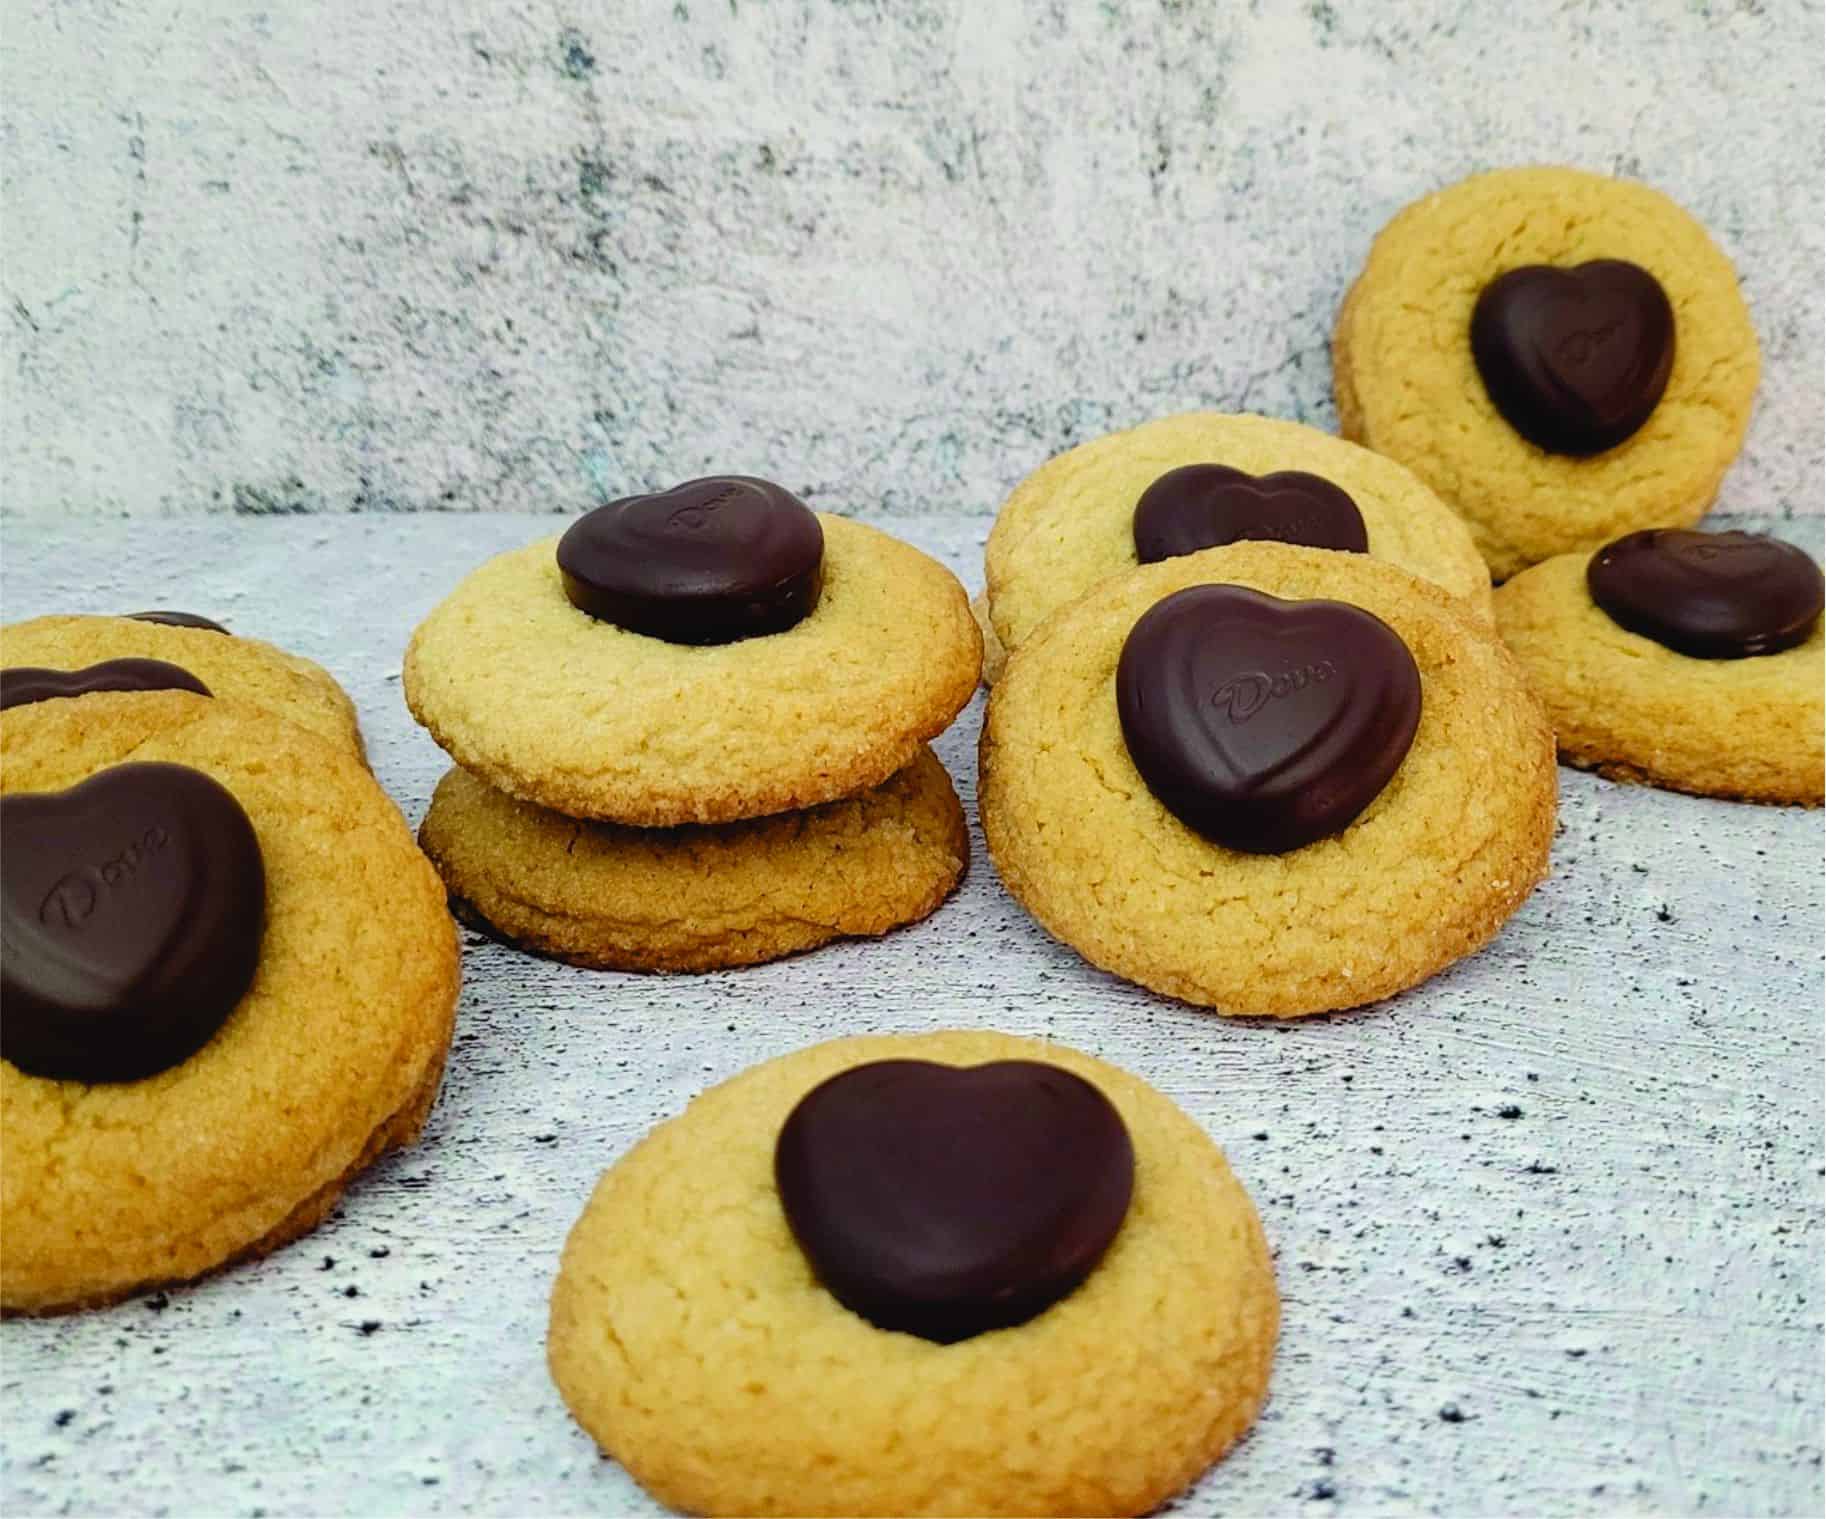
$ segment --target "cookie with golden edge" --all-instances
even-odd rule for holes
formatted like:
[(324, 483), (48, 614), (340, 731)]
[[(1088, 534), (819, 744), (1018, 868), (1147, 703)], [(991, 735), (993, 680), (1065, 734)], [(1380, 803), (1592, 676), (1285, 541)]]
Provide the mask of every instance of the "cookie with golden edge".
[(1420, 480), (1389, 459), (1300, 424), (1257, 416), (1194, 412), (1164, 418), (1081, 445), (1051, 459), (1018, 485), (997, 517), (985, 549), (988, 613), (1003, 645), (1012, 652), (1054, 610), (1138, 562), (1133, 526), (1137, 500), (1162, 474), (1191, 464), (1220, 463), (1256, 476), (1295, 470), (1317, 476), (1343, 489), (1361, 514), (1370, 557), (1398, 565), (1464, 600), (1472, 615), (1488, 619), (1490, 576), (1465, 526)]
[[(1468, 178), (1405, 208), (1377, 235), (1364, 268), (1342, 303), (1333, 337), (1334, 388), (1342, 434), (1405, 464), (1465, 519), (1498, 582), (1552, 555), (1594, 548), (1632, 529), (1693, 524), (1705, 513), (1744, 438), (1761, 366), (1757, 338), (1732, 265), (1700, 223), (1667, 196), (1645, 185), (1569, 168), (1541, 166), (1498, 170)], [(1662, 287), (1675, 315), (1674, 355), (1665, 390), (1645, 423), (1622, 443), (1587, 458), (1548, 452), (1525, 439), (1496, 409), (1473, 357), (1470, 326), (1479, 295), (1497, 276), (1529, 264), (1569, 268), (1600, 260), (1624, 260), (1646, 270)]]
[[(1288, 1017), (1361, 1006), (1412, 986), (1487, 943), (1545, 875), (1557, 801), (1553, 735), (1519, 668), (1492, 631), (1437, 587), (1369, 557), (1269, 543), (1240, 543), (1138, 568), (1104, 583), (1054, 615), (1013, 654), (990, 698), (981, 741), (979, 808), (992, 860), (1011, 892), (1046, 929), (1098, 966), (1160, 992), (1227, 1013)], [(1391, 628), (1414, 658), (1422, 690), (1412, 746), (1383, 789), (1343, 831), (1282, 854), (1238, 852), (1194, 832), (1156, 797), (1135, 768), (1118, 715), (1115, 671), (1132, 628), (1155, 603), (1190, 586), (1243, 586), (1285, 600), (1333, 600), (1366, 610)]]
[(418, 837), (443, 878), (460, 916), (520, 948), (587, 967), (634, 970), (698, 971), (760, 963), (849, 936), (876, 936), (931, 914), (960, 881), (969, 854), (961, 804), (941, 763), (923, 746), (913, 763), (877, 788), (810, 810), (733, 823), (657, 830), (575, 820), (507, 796), (458, 768), (440, 781)]
[(653, 827), (731, 821), (816, 806), (879, 785), (912, 761), (923, 743), (945, 729), (974, 692), (981, 668), (981, 642), (963, 588), (946, 567), (909, 545), (859, 522), (820, 513), (824, 536), (823, 589), (814, 611), (784, 632), (704, 647), (672, 643), (593, 618), (567, 600), (551, 538), (496, 557), (469, 575), (414, 632), (404, 663), (404, 692), (412, 713), (459, 765), (510, 795), (571, 816)]
[(1822, 803), (1826, 632), (1817, 621), (1805, 641), (1776, 653), (1736, 659), (1691, 657), (1621, 626), (1596, 605), (1586, 584), (1592, 553), (1559, 555), (1520, 573), (1497, 591), (1497, 626), (1548, 712), (1564, 760), (1609, 777), (1693, 794), (1764, 802), (1817, 806)]
[(186, 1060), (141, 1080), (90, 1084), (31, 1075), (0, 1060), (0, 1309), (40, 1314), (107, 1303), (144, 1288), (189, 1280), (231, 1262), (265, 1254), (310, 1229), (326, 1215), (351, 1179), (383, 1151), (415, 1140), (436, 1093), (451, 1035), (459, 972), (457, 940), (441, 886), (396, 809), (347, 747), (261, 714), (189, 693), (98, 694), (16, 707), (0, 716), (4, 793), (63, 791), (119, 763), (167, 762), (199, 771), (227, 788), (253, 825), (265, 867), (265, 922), (254, 980), (213, 1037)]
[(153, 658), (191, 671), (216, 697), (283, 718), (362, 757), (363, 745), (354, 705), (335, 679), (318, 664), (261, 641), (207, 629), (144, 621), (129, 617), (56, 614), (0, 627), (0, 664), (73, 671), (120, 658)]
[[(547, 1359), (563, 1398), (584, 1429), (658, 1499), (686, 1513), (762, 1515), (1022, 1515), (1147, 1513), (1194, 1480), (1250, 1427), (1264, 1398), (1280, 1319), (1271, 1261), (1253, 1204), (1210, 1138), (1167, 1098), (1132, 1075), (1060, 1046), (994, 1033), (950, 1032), (835, 1040), (759, 1065), (702, 1095), (607, 1170), (566, 1243), (552, 1299)], [(965, 1066), (1008, 1060), (1048, 1062), (1090, 1082), (1114, 1105), (1133, 1143), (1133, 1194), (1119, 1232), (1081, 1286), (1025, 1322), (946, 1344), (873, 1326), (821, 1286), (787, 1221), (775, 1179), (775, 1146), (787, 1117), (811, 1088), (852, 1067), (891, 1059)]]

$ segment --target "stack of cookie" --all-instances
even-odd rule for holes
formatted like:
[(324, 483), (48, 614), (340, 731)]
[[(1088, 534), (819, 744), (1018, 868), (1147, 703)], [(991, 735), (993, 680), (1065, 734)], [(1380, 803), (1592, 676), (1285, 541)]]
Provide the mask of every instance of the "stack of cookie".
[(275, 1249), (324, 1218), (351, 1177), (386, 1150), (415, 1140), (437, 1091), (451, 1035), (458, 981), (457, 938), (437, 883), (397, 810), (366, 770), (353, 705), (319, 666), (186, 613), (46, 618), (0, 630), (0, 745), (3, 749), (0, 1094), (4, 1130), (0, 1312), (47, 1312), (101, 1303)]
[(751, 477), (721, 476), (610, 503), (585, 515), (564, 534), (494, 558), (467, 577), (416, 630), (404, 660), (404, 695), (413, 714), (458, 764), (440, 783), (419, 836), (463, 919), (531, 952), (594, 968), (691, 971), (758, 963), (846, 936), (875, 935), (930, 914), (961, 878), (968, 855), (962, 810), (944, 768), (926, 746), (966, 704), (981, 671), (981, 642), (961, 585), (945, 567), (884, 533), (840, 517), (815, 514), (779, 486)]

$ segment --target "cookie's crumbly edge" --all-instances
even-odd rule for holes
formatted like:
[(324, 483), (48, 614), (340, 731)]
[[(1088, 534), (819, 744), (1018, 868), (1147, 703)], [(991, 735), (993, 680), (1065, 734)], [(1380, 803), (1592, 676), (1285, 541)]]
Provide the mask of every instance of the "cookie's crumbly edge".
[[(1101, 968), (1167, 995), (1231, 1015), (1293, 1017), (1365, 1006), (1412, 987), (1488, 942), (1545, 876), (1558, 808), (1552, 733), (1516, 662), (1496, 638), (1435, 586), (1374, 560), (1276, 544), (1250, 542), (1131, 570), (1052, 615), (1013, 655), (989, 701), (979, 743), (979, 811), (991, 859), (1009, 890), (1046, 930)], [(1324, 597), (1363, 604), (1403, 633), (1426, 632), (1426, 648), (1413, 650), (1423, 672), (1479, 661), (1493, 717), (1473, 718), (1468, 697), (1453, 722), (1498, 722), (1514, 728), (1492, 752), (1466, 757), (1466, 764), (1503, 766), (1487, 795), (1504, 788), (1510, 814), (1470, 857), (1453, 862), (1454, 887), (1442, 878), (1403, 931), (1371, 945), (1325, 945), (1299, 964), (1283, 942), (1213, 945), (1222, 912), (1230, 928), (1257, 934), (1278, 898), (1263, 899), (1239, 883), (1228, 898), (1220, 878), (1225, 871), (1238, 882), (1272, 878), (1278, 893), (1284, 871), (1310, 870), (1312, 890), (1328, 893), (1351, 885), (1353, 831), (1397, 804), (1430, 828), (1433, 811), (1424, 799), (1407, 795), (1422, 737), (1381, 797), (1343, 834), (1281, 857), (1240, 856), (1198, 839), (1154, 800), (1123, 753), (1121, 775), (1109, 776), (1081, 755), (1097, 789), (1126, 800), (1113, 826), (1127, 830), (1119, 847), (1143, 875), (1179, 864), (1200, 866), (1184, 883), (1173, 871), (1163, 877), (1188, 888), (1174, 915), (1146, 924), (1118, 921), (1097, 896), (1106, 885), (1061, 868), (1046, 835), (1091, 827), (1069, 797), (1037, 795), (1032, 758), (1073, 742), (1058, 729), (1059, 714), (1042, 719), (1030, 707), (1051, 666), (1078, 656), (1113, 668), (1127, 630), (1147, 606), (1178, 589), (1201, 583), (1239, 583), (1285, 597)], [(1184, 921), (1204, 924), (1196, 943), (1177, 943)], [(1101, 854), (1084, 866), (1094, 872), (1112, 864)], [(1423, 735), (1431, 718), (1423, 704)]]
[[(326, 739), (344, 744), (366, 763), (365, 745), (354, 703), (330, 672), (309, 659), (256, 639), (206, 630), (99, 615), (58, 613), (0, 627), (0, 661), (8, 665), (39, 665), (59, 669), (77, 669), (116, 658), (134, 657), (164, 660), (196, 673), (217, 697), (264, 709)], [(255, 689), (242, 683), (251, 674)]]
[[(1253, 1205), (1211, 1139), (1166, 1097), (1131, 1075), (1061, 1046), (982, 1031), (834, 1040), (757, 1066), (697, 1098), (683, 1115), (659, 1126), (606, 1172), (566, 1243), (553, 1295), (547, 1350), (551, 1372), (575, 1418), (654, 1495), (681, 1512), (713, 1514), (1144, 1514), (1185, 1488), (1247, 1431), (1264, 1400), (1280, 1319), (1271, 1258)], [(966, 1065), (1011, 1057), (1049, 1061), (1089, 1078), (1117, 1105), (1135, 1141), (1138, 1183), (1129, 1216), (1109, 1253), (1078, 1290), (1028, 1323), (944, 1347), (874, 1328), (836, 1303), (817, 1283), (786, 1226), (772, 1179), (772, 1143), (787, 1112), (817, 1082), (853, 1065), (895, 1057)], [(683, 1222), (660, 1231), (639, 1226), (647, 1214)]]
[[(405, 656), (401, 679), (408, 709), (458, 765), (511, 796), (574, 817), (648, 827), (729, 822), (806, 809), (875, 787), (912, 762), (923, 744), (943, 731), (969, 701), (981, 677), (982, 641), (962, 586), (946, 567), (913, 546), (862, 523), (820, 513), (826, 536), (826, 592), (817, 609), (797, 627), (767, 638), (685, 652), (693, 659), (715, 658), (714, 672), (686, 683), (678, 674), (679, 646), (633, 635), (586, 617), (564, 602), (553, 571), (536, 595), (542, 616), (555, 612), (588, 658), (649, 660), (664, 674), (661, 687), (645, 699), (669, 698), (674, 707), (697, 693), (723, 718), (758, 699), (756, 691), (775, 693), (788, 712), (708, 742), (685, 775), (681, 763), (645, 763), (653, 738), (650, 729), (621, 746), (606, 740), (581, 753), (575, 725), (558, 722), (538, 734), (528, 730), (529, 715), (478, 700), (463, 666), (476, 662), (459, 623), (476, 610), (475, 579), (519, 557), (549, 559), (552, 544), (536, 543), (487, 562), (463, 582), (415, 630)], [(905, 687), (892, 693), (819, 691), (817, 679), (781, 669), (779, 661), (794, 656), (821, 669), (849, 630), (831, 610), (833, 572), (842, 562), (885, 582), (871, 602), (885, 619), (895, 596), (918, 595), (938, 636), (927, 645)], [(906, 622), (903, 602), (892, 618), (897, 628)]]
[(218, 1264), (191, 1278), (159, 1278), (68, 1301), (24, 1306), (0, 1305), (0, 1318), (45, 1317), (105, 1307), (143, 1293), (199, 1281), (271, 1254), (314, 1230), (330, 1213), (354, 1179), (388, 1151), (410, 1147), (419, 1139), (440, 1088), (448, 1047), (448, 1036), (428, 1064), (420, 1090), (404, 1106), (376, 1129), (346, 1171), (297, 1204), (291, 1213), (262, 1238), (236, 1251)]
[(1133, 500), (1157, 473), (1189, 463), (1221, 460), (1258, 473), (1284, 469), (1306, 470), (1332, 480), (1354, 498), (1369, 532), (1371, 556), (1438, 584), (1486, 623), (1491, 619), (1489, 573), (1468, 526), (1429, 486), (1398, 461), (1321, 430), (1274, 417), (1199, 411), (1170, 415), (1088, 441), (1049, 459), (1014, 487), (991, 528), (984, 553), (988, 623), (1006, 649), (1013, 650), (1051, 613), (1098, 582), (1137, 567), (1130, 528)]
[(1615, 780), (1715, 798), (1814, 807), (1826, 797), (1823, 686), (1826, 681), (1826, 632), (1819, 626), (1805, 643), (1783, 653), (1740, 660), (1695, 660), (1618, 626), (1592, 601), (1584, 581), (1590, 553), (1559, 555), (1512, 578), (1497, 594), (1498, 628), (1549, 713), (1565, 761)]
[[(494, 835), (481, 843), (462, 836), (484, 782), (454, 770), (440, 782), (418, 837), (445, 882), (460, 920), (515, 948), (591, 969), (693, 973), (763, 963), (847, 937), (876, 937), (929, 916), (953, 892), (968, 866), (968, 833), (961, 804), (942, 765), (924, 748), (912, 766), (869, 795), (816, 808), (808, 815), (668, 831), (679, 838), (638, 840), (639, 857), (649, 862), (670, 843), (677, 855), (672, 873), (663, 864), (614, 883), (593, 875), (566, 882), (557, 857), (557, 827), (592, 828), (505, 798), (491, 808)], [(833, 826), (858, 822), (877, 839), (818, 833), (820, 821), (834, 813)], [(516, 879), (515, 863), (494, 856), (505, 845), (535, 869), (533, 879)], [(822, 859), (829, 861), (808, 881), (789, 867)], [(500, 834), (515, 819), (525, 824), (517, 836)], [(642, 910), (650, 901), (667, 904), (661, 913)]]
[[(0, 1256), (5, 1311), (38, 1313), (107, 1302), (152, 1286), (196, 1279), (238, 1259), (268, 1252), (312, 1227), (368, 1159), (414, 1136), (436, 1091), (453, 1027), (460, 974), (460, 950), (435, 872), (415, 847), (398, 809), (344, 747), (261, 713), (185, 692), (107, 693), (11, 709), (0, 723), (7, 792), (58, 789), (127, 760), (160, 759), (201, 769), (237, 793), (261, 833), (270, 893), (282, 889), (290, 906), (270, 918), (255, 984), (215, 1037), (188, 1061), (143, 1082), (92, 1086), (34, 1078), (5, 1065), (5, 1235)], [(324, 847), (349, 838), (398, 910), (393, 952), (412, 951), (389, 1019), (369, 1019), (359, 1048), (372, 1062), (345, 1110), (361, 1128), (314, 1116), (301, 1126), (278, 1120), (288, 1099), (313, 1114), (312, 1082), (291, 1066), (294, 1019), (286, 1014), (312, 960), (338, 952), (323, 945), (306, 879)], [(263, 1138), (194, 1143), (165, 1121), (172, 1103), (200, 1103), (197, 1120), (213, 1131), (231, 1111), (236, 1083), (276, 1110)], [(98, 1210), (73, 1234), (60, 1230), (45, 1200), (71, 1188)], [(303, 776), (320, 800), (309, 814), (298, 814), (279, 795)], [(109, 1197), (106, 1178), (145, 1166), (138, 1193)], [(240, 1143), (243, 1168), (223, 1170), (213, 1158), (224, 1143)], [(173, 1188), (192, 1171), (211, 1180), (193, 1193)], [(131, 1162), (117, 1155), (122, 1134), (136, 1142)], [(368, 978), (362, 984), (375, 996), (392, 983)], [(79, 1162), (95, 1175), (75, 1181)]]
[(1007, 658), (1007, 653), (990, 617), (987, 593), (983, 592), (972, 598), (970, 605), (972, 614), (977, 623), (983, 642), (982, 685), (992, 687), (1000, 677)]
[[(1705, 228), (1677, 202), (1646, 184), (1562, 166), (1536, 165), (1489, 171), (1441, 188), (1401, 209), (1375, 236), (1362, 271), (1342, 302), (1333, 339), (1334, 390), (1344, 435), (1402, 461), (1463, 516), (1498, 583), (1560, 552), (1593, 550), (1627, 531), (1693, 525), (1710, 507), (1747, 430), (1761, 367), (1760, 347), (1734, 268)], [(1451, 242), (1448, 232), (1430, 224), (1447, 208), (1495, 206), (1500, 212), (1491, 274), (1535, 257), (1502, 254), (1507, 242), (1523, 235), (1508, 199), (1539, 197), (1568, 249), (1583, 242), (1584, 202), (1608, 195), (1614, 228), (1594, 245), (1547, 262), (1615, 256), (1654, 264), (1680, 318), (1700, 298), (1706, 307), (1701, 358), (1687, 352), (1697, 330), (1687, 320), (1667, 395), (1638, 435), (1588, 461), (1547, 454), (1520, 438), (1494, 410), (1470, 359), (1468, 312), (1447, 350), (1432, 348), (1422, 359), (1376, 372), (1376, 355), (1389, 348), (1392, 321), (1421, 325), (1400, 303), (1377, 300), (1384, 287), (1416, 268), (1414, 227), (1429, 224), (1422, 246), (1430, 252)], [(1474, 462), (1438, 440), (1476, 435), (1487, 440)], [(1616, 239), (1617, 216), (1633, 222), (1628, 248)], [(1448, 373), (1453, 377), (1446, 396), (1438, 388)], [(1708, 419), (1703, 437), (1692, 416)]]

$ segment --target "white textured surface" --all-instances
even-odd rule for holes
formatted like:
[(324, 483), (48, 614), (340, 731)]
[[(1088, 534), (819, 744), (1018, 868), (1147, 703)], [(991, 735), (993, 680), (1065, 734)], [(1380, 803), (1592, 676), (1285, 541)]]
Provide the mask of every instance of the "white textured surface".
[(1063, 446), (1157, 415), (1202, 404), (1333, 423), (1327, 340), (1337, 305), (1378, 227), (1403, 204), (1476, 169), (1561, 161), (1647, 179), (1691, 208), (1737, 263), (1766, 352), (1765, 383), (1725, 507), (1769, 514), (1820, 511), (1822, 496), (1822, 23), (1818, 0), (1352, 4), (1339, 0), (932, 0), (838, 5), (821, 1), (352, 0), (249, 8), (233, 0), (14, 0), (0, 34), (4, 55), (0, 504), (14, 513), (435, 509), (560, 511), (712, 470), (761, 472), (835, 510), (991, 512), (1011, 484)]
[[(356, 1183), (329, 1224), (271, 1259), (194, 1287), (74, 1318), (0, 1325), (0, 1512), (174, 1514), (651, 1512), (651, 1505), (569, 1420), (543, 1369), (545, 1307), (559, 1246), (601, 1167), (704, 1087), (761, 1059), (839, 1033), (973, 1024), (1054, 1037), (1133, 1069), (1178, 1099), (1220, 1140), (1260, 1206), (1277, 1259), (1286, 1317), (1269, 1407), (1253, 1435), (1182, 1504), (1196, 1512), (1819, 1514), (1822, 1500), (1822, 814), (1692, 800), (1566, 773), (1552, 876), (1486, 953), (1379, 1009), (1282, 1026), (1223, 1021), (1100, 975), (1046, 937), (1004, 894), (980, 847), (961, 895), (914, 929), (738, 973), (661, 980), (560, 968), (466, 935), (466, 981), (450, 1072), (424, 1142)], [(546, 518), (417, 518), (9, 526), (3, 615), (164, 605), (200, 611), (318, 658), (343, 678), (360, 706), (378, 776), (416, 822), (444, 763), (399, 701), (398, 658), (411, 627), (474, 562), (547, 530)], [(976, 584), (984, 523), (926, 518), (898, 525)], [(938, 745), (972, 810), (977, 704)], [(1785, 529), (1818, 555), (1818, 522)]]

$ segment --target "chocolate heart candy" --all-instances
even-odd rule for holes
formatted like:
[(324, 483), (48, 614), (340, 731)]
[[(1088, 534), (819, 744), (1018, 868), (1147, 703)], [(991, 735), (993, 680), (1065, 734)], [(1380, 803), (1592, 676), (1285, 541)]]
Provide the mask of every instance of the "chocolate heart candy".
[(61, 671), (35, 667), (12, 667), (0, 671), (0, 710), (23, 704), (102, 692), (142, 692), (168, 689), (185, 690), (208, 696), (212, 693), (197, 677), (177, 665), (153, 659), (123, 658), (100, 663), (75, 671)]
[(821, 1282), (839, 1301), (871, 1323), (945, 1344), (1023, 1322), (1071, 1292), (1091, 1271), (1122, 1225), (1133, 1187), (1133, 1150), (1120, 1116), (1096, 1086), (1069, 1072), (1037, 1061), (1002, 1061), (964, 1069), (909, 1059), (858, 1066), (826, 1081), (801, 1100), (782, 1129), (775, 1152), (776, 1181), (788, 1222)]
[(1743, 533), (1656, 529), (1631, 533), (1600, 550), (1587, 565), (1587, 585), (1594, 602), (1618, 625), (1692, 657), (1722, 659), (1772, 654), (1805, 642), (1819, 619), (1826, 590), (1820, 567), (1801, 549), (1773, 538)]
[(1675, 316), (1663, 288), (1649, 272), (1622, 260), (1597, 260), (1569, 269), (1534, 264), (1509, 270), (1482, 290), (1473, 312), (1470, 336), (1474, 360), (1493, 404), (1515, 430), (1544, 451), (1573, 456), (1589, 456), (1617, 446), (1636, 432), (1650, 416), (1666, 388), (1675, 353)]
[(126, 614), (132, 620), (138, 620), (167, 625), (212, 631), (229, 635), (229, 630), (221, 624), (200, 615), (176, 610), (158, 609)]
[(34, 1076), (92, 1082), (133, 1080), (159, 1072), (185, 1059), (207, 1042), (244, 995), (257, 966), (265, 914), (265, 869), (254, 829), (233, 794), (201, 772), (163, 762), (116, 765), (63, 792), (0, 797), (0, 999), (0, 1056)]
[(1257, 477), (1235, 468), (1213, 463), (1182, 466), (1163, 474), (1139, 498), (1133, 518), (1133, 534), (1139, 562), (1150, 563), (1241, 540), (1265, 540), (1354, 552), (1367, 552), (1367, 533), (1352, 497), (1332, 482), (1302, 471), (1280, 471)]
[(1123, 736), (1138, 773), (1166, 808), (1198, 833), (1230, 848), (1255, 853), (1283, 853), (1343, 829), (1379, 794), (1405, 758), (1418, 726), (1422, 684), (1412, 655), (1390, 627), (1360, 608), (1333, 601), (1287, 601), (1235, 585), (1204, 585), (1181, 590), (1153, 606), (1133, 627), (1117, 663), (1116, 694)]
[(559, 542), (557, 557), (567, 598), (588, 615), (670, 642), (699, 645), (716, 644), (787, 630), (813, 611), (821, 591), (823, 535), (817, 516), (784, 489), (757, 478), (730, 476), (693, 480), (660, 494), (629, 497), (592, 510), (571, 527)]

